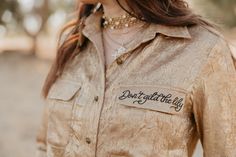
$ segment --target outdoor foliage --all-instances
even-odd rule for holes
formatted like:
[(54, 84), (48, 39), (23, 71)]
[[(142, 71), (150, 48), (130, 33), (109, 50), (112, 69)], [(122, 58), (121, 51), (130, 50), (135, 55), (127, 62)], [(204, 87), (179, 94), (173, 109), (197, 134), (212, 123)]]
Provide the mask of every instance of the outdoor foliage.
[(35, 52), (36, 45), (36, 41), (39, 34), (44, 33), (50, 33), (51, 30), (55, 31), (59, 28), (53, 28), (61, 24), (58, 23), (64, 23), (66, 16), (66, 11), (72, 12), (73, 4), (73, 0), (62, 1), (54, 0), (1, 0), (0, 11), (0, 37), (4, 35), (13, 34), (24, 34), (30, 37), (34, 43), (33, 47), (32, 52)]
[(19, 21), (21, 20), (21, 15), (19, 13), (19, 5), (17, 1), (13, 0), (1, 0), (0, 11), (0, 25), (5, 25), (10, 21), (9, 17), (12, 17), (14, 20)]
[(205, 12), (207, 16), (215, 21), (220, 24), (230, 27), (236, 27), (236, 0), (194, 0), (195, 3), (198, 8), (200, 8), (201, 11)]

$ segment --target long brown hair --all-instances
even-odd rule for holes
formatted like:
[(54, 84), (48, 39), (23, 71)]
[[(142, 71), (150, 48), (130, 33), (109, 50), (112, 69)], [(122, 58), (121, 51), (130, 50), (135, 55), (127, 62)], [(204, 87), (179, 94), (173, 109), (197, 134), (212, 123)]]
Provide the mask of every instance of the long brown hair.
[[(118, 0), (116, 0), (120, 7), (130, 14), (140, 19), (149, 23), (154, 23), (173, 26), (189, 26), (198, 25), (213, 26), (208, 21), (204, 20), (201, 16), (194, 14), (188, 6), (188, 4), (183, 0), (125, 0), (131, 10), (130, 13), (126, 7), (125, 9)], [(63, 43), (58, 45), (58, 49), (56, 57), (53, 63), (43, 86), (42, 93), (43, 97), (46, 98), (51, 87), (54, 82), (62, 75), (65, 65), (71, 60), (85, 47), (87, 39), (82, 35), (81, 31), (83, 28), (83, 23), (86, 17), (90, 15), (94, 9), (102, 9), (102, 5), (100, 8), (96, 8), (97, 5), (89, 4), (82, 4), (84, 5), (79, 5), (77, 9), (78, 13), (77, 19), (67, 24), (62, 31), (59, 39), (59, 43)], [(70, 30), (66, 37), (62, 41), (61, 37), (64, 32), (68, 31)]]

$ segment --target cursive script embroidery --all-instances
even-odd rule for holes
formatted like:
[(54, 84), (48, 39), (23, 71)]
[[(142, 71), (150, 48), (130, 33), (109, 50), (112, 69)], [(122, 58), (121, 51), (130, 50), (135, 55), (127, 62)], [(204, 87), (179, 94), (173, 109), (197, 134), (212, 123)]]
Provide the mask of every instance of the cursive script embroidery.
[(125, 90), (121, 93), (123, 94), (117, 98), (119, 98), (119, 100), (130, 99), (134, 99), (133, 104), (138, 103), (139, 105), (143, 105), (144, 104), (148, 101), (157, 101), (165, 104), (169, 104), (170, 106), (170, 108), (174, 108), (176, 112), (178, 112), (182, 109), (183, 105), (183, 100), (185, 99), (178, 97), (173, 97), (173, 95), (171, 93), (165, 94), (158, 91), (151, 94), (145, 94), (143, 91), (139, 91), (138, 93), (133, 93), (129, 90)]

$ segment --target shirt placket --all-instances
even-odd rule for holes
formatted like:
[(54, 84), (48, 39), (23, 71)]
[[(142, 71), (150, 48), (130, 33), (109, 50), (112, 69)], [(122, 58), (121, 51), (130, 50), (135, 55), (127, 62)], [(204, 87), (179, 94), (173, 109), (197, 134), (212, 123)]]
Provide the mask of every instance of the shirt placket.
[(110, 66), (109, 65), (105, 71), (105, 75), (106, 73), (105, 77), (106, 81), (105, 87), (106, 91), (119, 76), (120, 73), (122, 73), (122, 69), (124, 65), (125, 60), (132, 54), (130, 53), (126, 53), (124, 54), (123, 54), (119, 56), (112, 62)]
[[(100, 79), (99, 81), (101, 81), (99, 85), (100, 87), (100, 91), (99, 91), (97, 100), (96, 105), (94, 104), (90, 107), (91, 111), (86, 119), (91, 124), (86, 124), (87, 128), (86, 133), (84, 133), (85, 140), (88, 146), (86, 150), (89, 151), (94, 151), (89, 153), (92, 156), (93, 153), (95, 157), (97, 157), (97, 147), (99, 138), (98, 136), (100, 127), (100, 123), (102, 115), (102, 112), (105, 104), (106, 98), (107, 100), (106, 96), (109, 96), (109, 92), (113, 85), (118, 82), (120, 78), (120, 74), (122, 74), (125, 69), (124, 68), (126, 64), (124, 64), (127, 59), (134, 51), (140, 44), (144, 42), (154, 38), (154, 34), (150, 33), (146, 30), (144, 34), (147, 38), (143, 39), (141, 35), (135, 40), (130, 44), (130, 48), (124, 53), (117, 57), (107, 69), (106, 70), (105, 63), (104, 49), (101, 30), (97, 28), (95, 32), (94, 30), (95, 26), (92, 30), (92, 28), (88, 28), (84, 32), (85, 34), (94, 45), (96, 49), (96, 53), (98, 54), (99, 58), (99, 67), (97, 68), (101, 68)], [(91, 24), (90, 27), (92, 27)]]
[[(98, 136), (100, 128), (100, 123), (102, 115), (102, 112), (107, 99), (107, 95), (109, 98), (109, 90), (111, 86), (115, 83), (115, 80), (119, 78), (119, 73), (122, 72), (125, 60), (132, 54), (130, 52), (121, 55), (114, 60), (110, 66), (108, 66), (107, 70), (105, 67), (105, 61), (104, 63), (101, 59), (100, 65), (101, 63), (103, 68), (102, 78), (104, 78), (103, 87), (101, 88), (105, 89), (101, 92), (102, 94), (100, 95), (101, 99), (100, 102), (97, 102), (97, 106), (95, 107), (93, 106), (94, 113), (96, 110), (96, 118), (92, 118), (97, 120), (95, 121), (93, 125), (90, 126), (94, 126), (94, 130), (96, 130), (96, 133), (93, 131), (93, 135), (91, 133), (91, 137), (96, 134), (95, 148), (95, 157), (97, 157), (98, 154), (97, 153), (98, 149), (97, 146), (99, 138)], [(97, 52), (101, 54), (99, 55), (103, 54), (103, 59), (105, 58), (104, 53), (98, 50)], [(101, 48), (100, 50), (102, 50)]]

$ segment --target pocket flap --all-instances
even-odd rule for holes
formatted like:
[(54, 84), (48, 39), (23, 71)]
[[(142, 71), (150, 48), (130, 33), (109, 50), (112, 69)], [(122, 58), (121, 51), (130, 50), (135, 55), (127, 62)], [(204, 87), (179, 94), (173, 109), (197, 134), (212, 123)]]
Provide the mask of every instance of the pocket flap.
[(49, 92), (48, 97), (48, 98), (53, 99), (66, 100), (64, 101), (69, 100), (77, 93), (77, 90), (78, 92), (81, 88), (81, 82), (77, 82), (68, 80), (60, 80), (60, 79), (56, 81), (52, 86)]
[(124, 85), (117, 87), (115, 90), (115, 102), (126, 106), (145, 109), (162, 112), (172, 114), (178, 114), (183, 112), (184, 105), (185, 101), (186, 91), (177, 88), (169, 87), (165, 87), (157, 85), (151, 86), (153, 85)]

